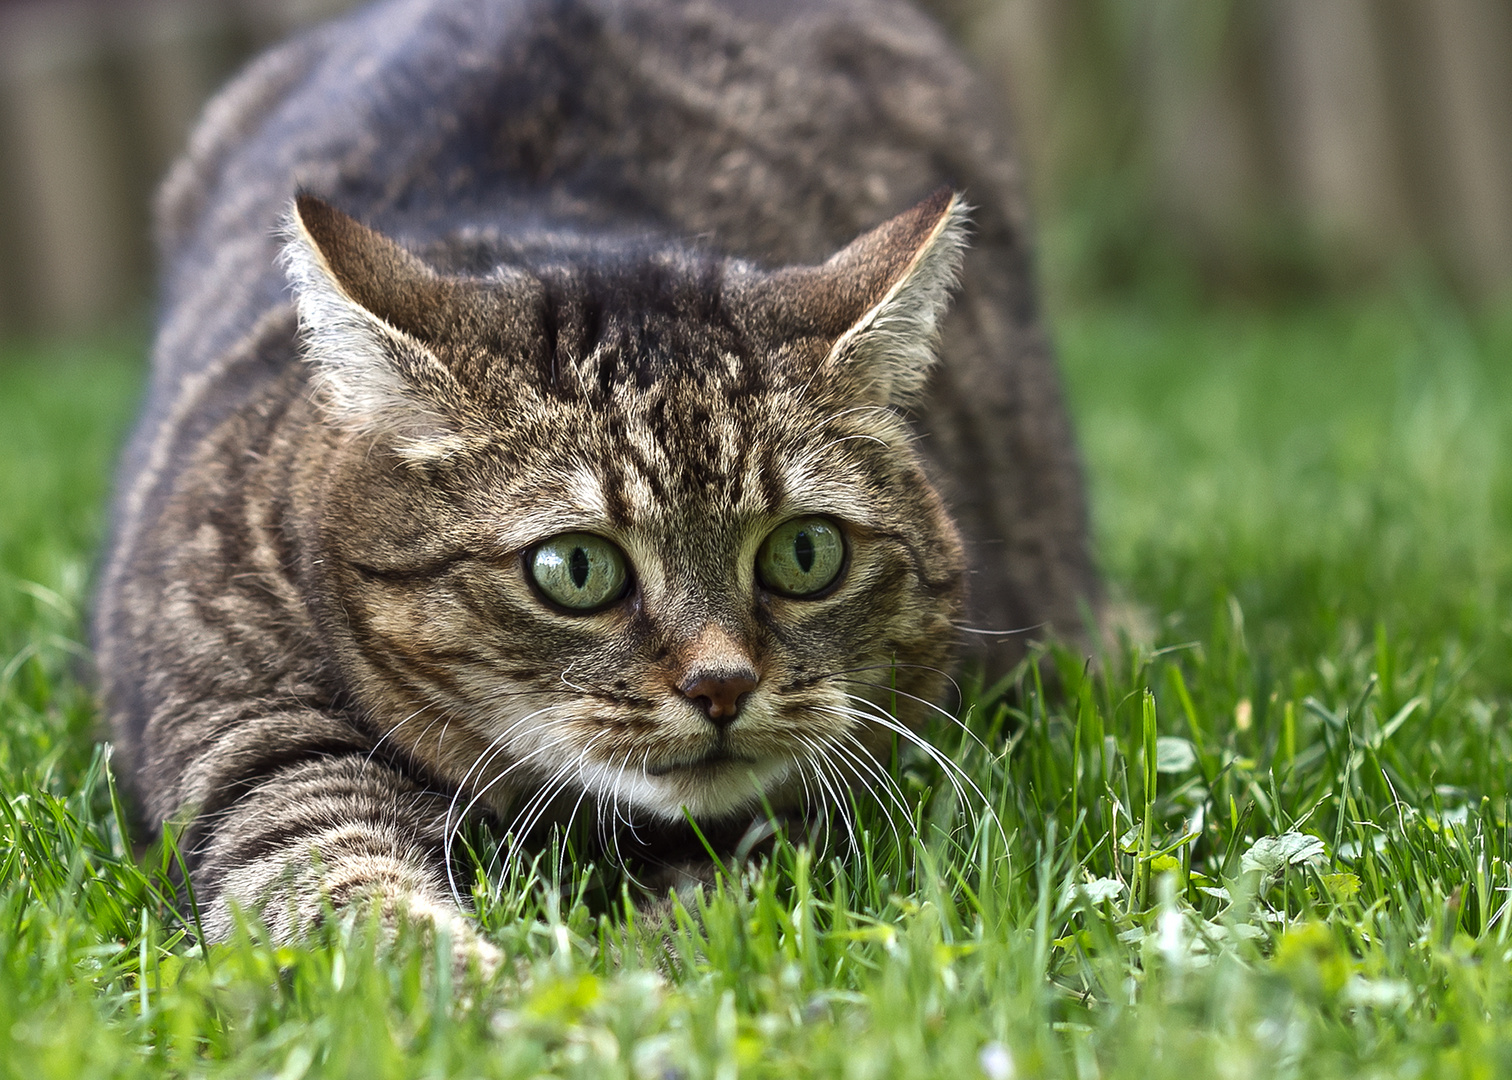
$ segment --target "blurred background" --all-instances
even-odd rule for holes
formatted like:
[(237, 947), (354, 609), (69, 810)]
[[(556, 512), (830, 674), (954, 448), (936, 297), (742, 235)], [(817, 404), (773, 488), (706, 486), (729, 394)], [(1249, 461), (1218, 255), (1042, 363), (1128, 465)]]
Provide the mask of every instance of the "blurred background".
[(85, 334), (142, 322), (151, 294), (150, 205), (155, 187), (183, 146), (198, 111), (211, 94), (252, 55), (302, 26), (351, 7), (351, 0), (0, 0), (0, 338)]
[[(1161, 286), (1261, 300), (1380, 287), (1406, 275), (1445, 287), (1476, 307), (1512, 293), (1512, 4), (1505, 0), (929, 0), (928, 5), (974, 54), (1015, 118), (1044, 232), (1054, 290), (1105, 294)], [(0, 0), (0, 338), (55, 336), (141, 322), (151, 293), (150, 196), (206, 97), (253, 52), (297, 28), (347, 7), (351, 0)]]

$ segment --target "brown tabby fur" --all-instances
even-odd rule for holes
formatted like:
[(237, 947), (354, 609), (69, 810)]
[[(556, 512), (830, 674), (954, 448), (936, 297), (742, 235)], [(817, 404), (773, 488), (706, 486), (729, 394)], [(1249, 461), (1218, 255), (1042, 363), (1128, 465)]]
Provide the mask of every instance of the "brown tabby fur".
[[(660, 825), (670, 845), (683, 813), (738, 823), (759, 800), (794, 806), (867, 774), (890, 723), (915, 730), (942, 689), (967, 595), (972, 628), (1074, 635), (1096, 599), (1076, 460), (1032, 298), (1015, 172), (975, 82), (933, 25), (891, 0), (677, 2), (661, 0), (394, 0), (307, 35), (262, 58), (212, 104), (159, 206), (166, 279), (151, 394), (122, 472), (114, 542), (100, 594), (95, 632), (106, 705), (149, 825), (186, 818), (192, 873), (212, 937), (228, 934), (236, 905), (255, 906), (280, 939), (361, 898), (444, 922), (487, 957), (456, 914), (447, 840), (467, 814), (516, 832), (579, 812)], [(570, 530), (601, 534), (625, 551), (634, 582), (623, 600), (589, 616), (556, 610), (530, 583), (526, 555), (541, 539)], [(755, 580), (756, 548), (781, 521), (816, 512), (841, 522), (850, 552), (836, 587), (813, 599), (784, 599)], [(757, 678), (734, 723), (714, 724), (680, 686), (740, 671)], [(940, 322), (964, 246), (964, 208), (943, 184), (967, 191), (975, 230), (952, 315)], [(1024, 647), (1008, 634), (986, 660), (1001, 667)]]

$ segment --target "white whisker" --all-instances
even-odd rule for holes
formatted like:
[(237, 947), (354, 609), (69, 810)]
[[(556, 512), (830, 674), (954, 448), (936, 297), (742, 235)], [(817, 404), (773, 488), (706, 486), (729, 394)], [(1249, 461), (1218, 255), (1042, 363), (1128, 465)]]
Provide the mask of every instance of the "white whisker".
[[(605, 730), (597, 734), (582, 747), (577, 758), (560, 765), (527, 800), (524, 806), (501, 832), (504, 843), (517, 845), (535, 824), (538, 818), (548, 809), (552, 798), (565, 787), (564, 779), (576, 767), (580, 769), (582, 760), (594, 744), (608, 734)], [(528, 828), (516, 829), (523, 818), (528, 820)]]
[(831, 775), (823, 747), (818, 746), (801, 736), (800, 741), (812, 751), (809, 759), (815, 767), (815, 780), (829, 795), (835, 813), (839, 815), (848, 837), (852, 853), (857, 858), (861, 858), (861, 849), (854, 830), (846, 799), (842, 799), (840, 791), (844, 786), (839, 777)]
[[(865, 763), (866, 751), (851, 732), (846, 735), (861, 750), (858, 754), (839, 742), (832, 743), (831, 748), (836, 754), (851, 762), (858, 767), (857, 780), (864, 779), (862, 772), (876, 780), (888, 797), (908, 822), (912, 825), (912, 817), (895, 791), (896, 785), (892, 780)], [(899, 852), (903, 850), (902, 839), (893, 816), (878, 800)]]
[(524, 715), (489, 742), (463, 777), (449, 803), (444, 822), (443, 841), (448, 883), (454, 902), (464, 908), (455, 880), (452, 853), (453, 841), (467, 815), (488, 790), (516, 768), (533, 758), (537, 753), (554, 745), (548, 743), (510, 765), (474, 795), (453, 824), (453, 816), (460, 799), (475, 771), (481, 776), (482, 772), (505, 747), (504, 740), (526, 722), (545, 713), (567, 706), (571, 702), (560, 702)]
[[(512, 851), (522, 845), (525, 838), (549, 809), (555, 796), (567, 788), (567, 777), (575, 767), (581, 780), (581, 764), (594, 745), (610, 733), (607, 729), (594, 735), (583, 745), (577, 758), (562, 765), (541, 787), (503, 831), (503, 843)], [(585, 785), (568, 819), (569, 825), (587, 792)], [(495, 858), (504, 853), (505, 847), (501, 847)], [(561, 875), (560, 857), (558, 863), (558, 880)], [(522, 818), (527, 818), (526, 822), (516, 829)]]
[(985, 636), (999, 637), (1020, 635), (1043, 629), (1049, 624), (1042, 622), (1016, 629), (1000, 630), (973, 627), (960, 623), (952, 623), (956, 629), (963, 632)]
[(914, 694), (894, 688), (886, 684), (880, 684), (858, 679), (836, 678), (832, 681), (871, 687), (880, 691), (897, 695), (919, 703), (962, 730), (975, 744), (990, 755), (991, 751), (983, 741), (971, 730), (964, 720), (938, 705)]
[(971, 804), (960, 781), (965, 781), (974, 791), (985, 807), (988, 803), (986, 797), (966, 773), (929, 743), (868, 700), (859, 696), (847, 693), (846, 698), (855, 703), (865, 706), (864, 710), (843, 707), (815, 706), (817, 708), (873, 723), (902, 737), (920, 749), (938, 765), (955, 792), (963, 810), (970, 812)]
[[(979, 801), (980, 810), (995, 825), (1006, 841), (1006, 834), (988, 797), (975, 782), (960, 766), (943, 755), (939, 750), (903, 725), (894, 718), (880, 712), (867, 712), (861, 716), (899, 735), (918, 747), (940, 767), (953, 788), (962, 810), (971, 816), (973, 823), (978, 822), (978, 811), (966, 797), (957, 778), (971, 788)], [(876, 708), (866, 699), (848, 694), (848, 699)]]
[(819, 677), (817, 681), (831, 680), (839, 676), (857, 674), (873, 671), (916, 670), (926, 671), (942, 676), (960, 698), (965, 696), (959, 683), (950, 673), (936, 666), (904, 662), (891, 661), (886, 663), (873, 664), (838, 670)]
[[(374, 743), (365, 759), (365, 763), (370, 763), (378, 750), (387, 739), (420, 714), (433, 707), (432, 703), (426, 703), (391, 727)], [(439, 717), (432, 719), (433, 725)], [(422, 731), (422, 740), (425, 735)], [(430, 730), (428, 725), (426, 731)]]
[(578, 783), (581, 789), (578, 797), (569, 813), (565, 824), (561, 827), (560, 834), (563, 838), (562, 846), (559, 850), (556, 872), (559, 881), (564, 871), (562, 863), (572, 824), (583, 801), (588, 796), (588, 788), (586, 778), (583, 773), (583, 760), (595, 742), (610, 733), (606, 730), (588, 741), (584, 746), (577, 760), (576, 767)]

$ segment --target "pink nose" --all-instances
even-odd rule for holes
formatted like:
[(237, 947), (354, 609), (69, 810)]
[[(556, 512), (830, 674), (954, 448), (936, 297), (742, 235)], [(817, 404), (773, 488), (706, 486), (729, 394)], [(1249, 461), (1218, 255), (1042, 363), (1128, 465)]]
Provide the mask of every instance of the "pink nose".
[(731, 722), (737, 717), (742, 699), (757, 687), (758, 681), (755, 671), (745, 670), (715, 674), (693, 672), (678, 685), (679, 692), (702, 707), (707, 717), (720, 726)]

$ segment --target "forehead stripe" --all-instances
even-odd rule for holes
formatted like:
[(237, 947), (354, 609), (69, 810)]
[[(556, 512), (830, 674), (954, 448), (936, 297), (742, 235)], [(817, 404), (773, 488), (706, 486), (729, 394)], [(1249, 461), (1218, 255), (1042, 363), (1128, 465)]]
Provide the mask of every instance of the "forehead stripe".
[(609, 501), (605, 487), (600, 478), (591, 470), (585, 467), (579, 467), (573, 471), (568, 480), (568, 497), (576, 509), (605, 517), (610, 517)]

